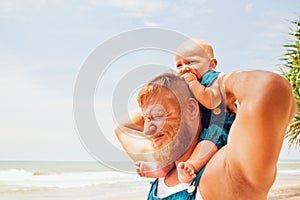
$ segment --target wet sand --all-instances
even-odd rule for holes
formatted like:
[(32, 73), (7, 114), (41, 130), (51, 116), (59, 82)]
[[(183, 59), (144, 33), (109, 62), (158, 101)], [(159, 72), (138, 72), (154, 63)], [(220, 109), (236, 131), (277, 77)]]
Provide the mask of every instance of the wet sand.
[(271, 189), (269, 193), (268, 200), (300, 200), (300, 180), (294, 181), (286, 180), (276, 181), (275, 183)]
[[(268, 196), (268, 200), (300, 200), (300, 180), (298, 181), (293, 181), (286, 180), (282, 181), (276, 181), (275, 183), (271, 189)], [(133, 196), (123, 197), (121, 198), (124, 200), (146, 200), (147, 198), (147, 194), (143, 195)]]

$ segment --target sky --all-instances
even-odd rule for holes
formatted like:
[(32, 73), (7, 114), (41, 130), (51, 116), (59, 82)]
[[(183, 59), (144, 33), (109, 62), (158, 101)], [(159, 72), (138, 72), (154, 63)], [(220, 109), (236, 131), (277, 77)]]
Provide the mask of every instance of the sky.
[[(0, 116), (0, 160), (18, 160), (91, 161), (95, 159), (88, 151), (77, 131), (74, 119), (73, 102), (74, 89), (78, 75), (89, 55), (100, 45), (120, 34), (130, 31), (145, 28), (158, 28), (175, 31), (188, 37), (199, 37), (210, 41), (214, 48), (218, 64), (217, 69), (223, 72), (241, 69), (261, 69), (279, 73), (279, 67), (282, 63), (279, 59), (285, 52), (282, 46), (290, 41), (289, 33), (293, 27), (290, 21), (297, 19), (300, 9), (300, 4), (298, 0), (277, 0), (272, 2), (265, 0), (246, 0), (242, 1), (234, 0), (221, 1), (215, 0), (180, 0), (176, 1), (166, 0), (154, 0), (150, 1), (142, 0), (79, 0), (75, 1), (41, 0), (1, 0), (0, 5)], [(156, 63), (167, 66), (174, 66), (174, 55), (162, 51), (148, 50), (142, 50), (131, 54), (125, 55), (112, 63), (111, 71), (107, 72), (98, 86), (95, 95), (95, 112), (100, 122), (102, 130), (112, 143), (116, 146), (113, 131), (113, 123), (111, 115), (111, 93), (113, 89), (106, 80), (118, 80), (123, 74), (117, 74), (128, 66), (139, 66), (150, 63)], [(291, 149), (285, 144), (280, 156), (281, 160), (300, 159), (300, 150)], [(134, 100), (134, 91), (132, 92), (130, 101)]]

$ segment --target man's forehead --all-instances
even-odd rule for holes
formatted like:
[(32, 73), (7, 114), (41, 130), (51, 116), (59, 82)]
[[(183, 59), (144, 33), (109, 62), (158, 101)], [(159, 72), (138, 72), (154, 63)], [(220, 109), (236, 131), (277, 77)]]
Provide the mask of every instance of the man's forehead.
[(150, 104), (145, 106), (143, 109), (144, 112), (165, 112), (166, 110), (166, 105), (161, 104), (157, 104), (153, 103), (155, 104)]
[(163, 101), (162, 102), (167, 99), (172, 100), (172, 99), (176, 99), (176, 95), (175, 94), (171, 89), (171, 88), (164, 86), (159, 86), (161, 87), (157, 87), (157, 89), (152, 91), (152, 95), (151, 93), (148, 100), (152, 102), (159, 102)]
[(145, 102), (144, 103), (142, 107), (143, 110), (147, 110), (155, 108), (156, 109), (161, 108), (165, 110), (166, 110), (173, 107), (177, 107), (179, 103), (175, 95), (169, 91), (166, 94), (166, 92), (164, 93), (160, 92), (156, 93), (153, 95)]

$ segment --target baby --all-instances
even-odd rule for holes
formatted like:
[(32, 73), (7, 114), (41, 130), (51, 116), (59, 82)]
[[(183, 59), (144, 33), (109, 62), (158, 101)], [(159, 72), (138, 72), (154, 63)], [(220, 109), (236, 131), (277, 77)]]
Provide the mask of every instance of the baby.
[[(219, 149), (226, 144), (229, 130), (235, 118), (236, 108), (234, 101), (230, 101), (231, 97), (226, 97), (221, 93), (218, 81), (219, 72), (214, 71), (217, 65), (217, 61), (214, 56), (213, 48), (207, 41), (200, 39), (190, 39), (181, 44), (177, 50), (176, 61), (176, 68), (178, 73), (188, 84), (190, 89), (196, 98), (204, 107), (208, 109), (207, 112), (211, 112), (211, 119), (204, 119), (208, 125), (200, 135), (199, 141), (190, 158), (185, 162), (180, 162), (177, 167), (179, 181), (184, 182), (188, 182), (192, 181), (200, 170)], [(225, 97), (227, 101), (225, 103)]]

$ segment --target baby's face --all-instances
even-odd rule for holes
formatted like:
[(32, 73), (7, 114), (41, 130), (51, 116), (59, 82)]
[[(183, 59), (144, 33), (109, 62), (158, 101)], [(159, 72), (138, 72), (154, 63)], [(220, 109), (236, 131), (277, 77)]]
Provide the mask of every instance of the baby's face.
[(211, 70), (210, 65), (211, 67), (211, 62), (212, 58), (210, 58), (204, 49), (203, 49), (198, 45), (190, 44), (192, 45), (182, 47), (178, 49), (176, 57), (176, 68), (179, 75), (181, 75), (190, 72), (196, 75), (197, 79), (200, 81), (202, 77), (207, 71)]

